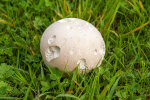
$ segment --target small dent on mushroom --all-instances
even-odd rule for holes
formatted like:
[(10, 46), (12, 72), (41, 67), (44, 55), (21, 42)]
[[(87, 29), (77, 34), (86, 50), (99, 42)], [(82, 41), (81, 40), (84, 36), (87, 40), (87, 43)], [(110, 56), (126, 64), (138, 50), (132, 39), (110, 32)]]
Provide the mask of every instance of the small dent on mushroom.
[(55, 58), (56, 58), (60, 56), (60, 48), (57, 46), (51, 46), (47, 48), (45, 52), (45, 55), (46, 59), (48, 62)]
[(49, 39), (48, 40), (48, 44), (52, 44), (52, 42), (54, 42), (56, 38), (56, 35), (51, 35)]
[(82, 58), (83, 59), (78, 60), (77, 65), (79, 65), (79, 69), (84, 69), (88, 66), (86, 66), (87, 64), (86, 63), (86, 59)]
[(97, 49), (94, 50), (94, 55), (97, 55)]
[(105, 46), (103, 42), (102, 47), (102, 49), (105, 50)]

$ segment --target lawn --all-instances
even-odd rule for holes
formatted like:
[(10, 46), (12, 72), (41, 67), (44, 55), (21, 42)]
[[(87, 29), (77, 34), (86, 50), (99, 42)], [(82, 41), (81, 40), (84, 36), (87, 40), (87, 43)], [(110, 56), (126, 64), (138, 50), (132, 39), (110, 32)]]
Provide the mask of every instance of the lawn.
[[(31, 99), (44, 100), (48, 99), (51, 100), (114, 100), (150, 100), (150, 0), (0, 0), (0, 99), (10, 100), (15, 99), (33, 100)], [(58, 20), (63, 18), (67, 18), (69, 17), (73, 17), (82, 19), (87, 21), (94, 25), (101, 33), (104, 39), (106, 47), (106, 53), (103, 61), (101, 65), (90, 72), (90, 73), (82, 75), (78, 75), (76, 70), (73, 74), (60, 72), (58, 69), (51, 69), (45, 65), (40, 52), (40, 40), (44, 31), (49, 25)]]

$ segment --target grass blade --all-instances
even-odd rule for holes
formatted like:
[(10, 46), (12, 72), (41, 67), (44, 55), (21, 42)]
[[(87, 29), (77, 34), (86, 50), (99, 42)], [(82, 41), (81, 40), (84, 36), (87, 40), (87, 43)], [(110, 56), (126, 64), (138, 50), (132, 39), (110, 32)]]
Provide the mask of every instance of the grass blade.
[(108, 98), (112, 98), (113, 94), (114, 93), (119, 81), (120, 77), (119, 77), (114, 84), (111, 89), (107, 97)]
[(123, 73), (121, 71), (120, 69), (118, 72), (117, 71), (114, 77), (113, 77), (111, 81), (103, 90), (100, 95), (99, 100), (102, 100), (105, 96), (107, 92), (113, 84), (118, 76)]
[(54, 11), (60, 18), (64, 18), (62, 17), (64, 16), (55, 10)]
[(24, 100), (28, 100), (28, 96), (31, 89), (31, 84), (30, 84), (27, 90), (25, 95)]
[(147, 22), (136, 28), (131, 31), (121, 35), (122, 36), (126, 36), (136, 31), (137, 31), (150, 23), (150, 21)]
[(12, 97), (0, 97), (0, 99), (6, 100), (4, 99), (9, 100), (22, 100), (22, 98)]
[(60, 94), (56, 96), (54, 100), (55, 100), (61, 97), (72, 98), (80, 100), (81, 99), (71, 94)]

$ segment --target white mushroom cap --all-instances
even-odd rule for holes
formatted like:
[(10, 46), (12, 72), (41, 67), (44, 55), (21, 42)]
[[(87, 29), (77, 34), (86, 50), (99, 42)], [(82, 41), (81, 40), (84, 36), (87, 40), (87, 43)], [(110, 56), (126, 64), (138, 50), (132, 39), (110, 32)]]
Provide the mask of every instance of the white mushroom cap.
[(88, 22), (81, 19), (75, 18), (66, 18), (55, 22), (48, 27), (44, 32), (42, 37), (41, 40), (40, 48), (42, 56), (44, 60), (45, 64), (51, 67), (56, 67), (60, 70), (66, 72), (73, 72), (78, 65), (79, 65), (79, 68), (80, 72), (81, 72), (87, 68), (89, 71), (97, 66), (97, 64), (100, 65), (104, 57), (105, 53), (105, 44), (100, 32), (91, 24)]

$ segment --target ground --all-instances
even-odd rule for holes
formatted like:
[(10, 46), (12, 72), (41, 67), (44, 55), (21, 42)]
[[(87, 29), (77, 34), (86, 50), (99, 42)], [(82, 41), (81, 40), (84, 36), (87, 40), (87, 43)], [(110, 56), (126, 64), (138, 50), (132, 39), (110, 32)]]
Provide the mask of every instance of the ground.
[[(42, 100), (46, 99), (65, 100), (75, 99), (86, 100), (150, 100), (150, 16), (150, 0), (78, 0), (0, 0), (0, 99), (19, 99), (30, 100), (35, 99)], [(58, 69), (51, 69), (45, 65), (42, 59), (40, 51), (40, 40), (44, 30), (51, 24), (56, 21), (63, 18), (66, 18), (71, 17), (80, 18), (89, 22), (95, 26), (101, 33), (104, 39), (106, 47), (106, 53), (101, 66), (91, 71), (90, 73), (82, 75), (78, 75), (76, 70), (73, 74), (60, 72)]]

